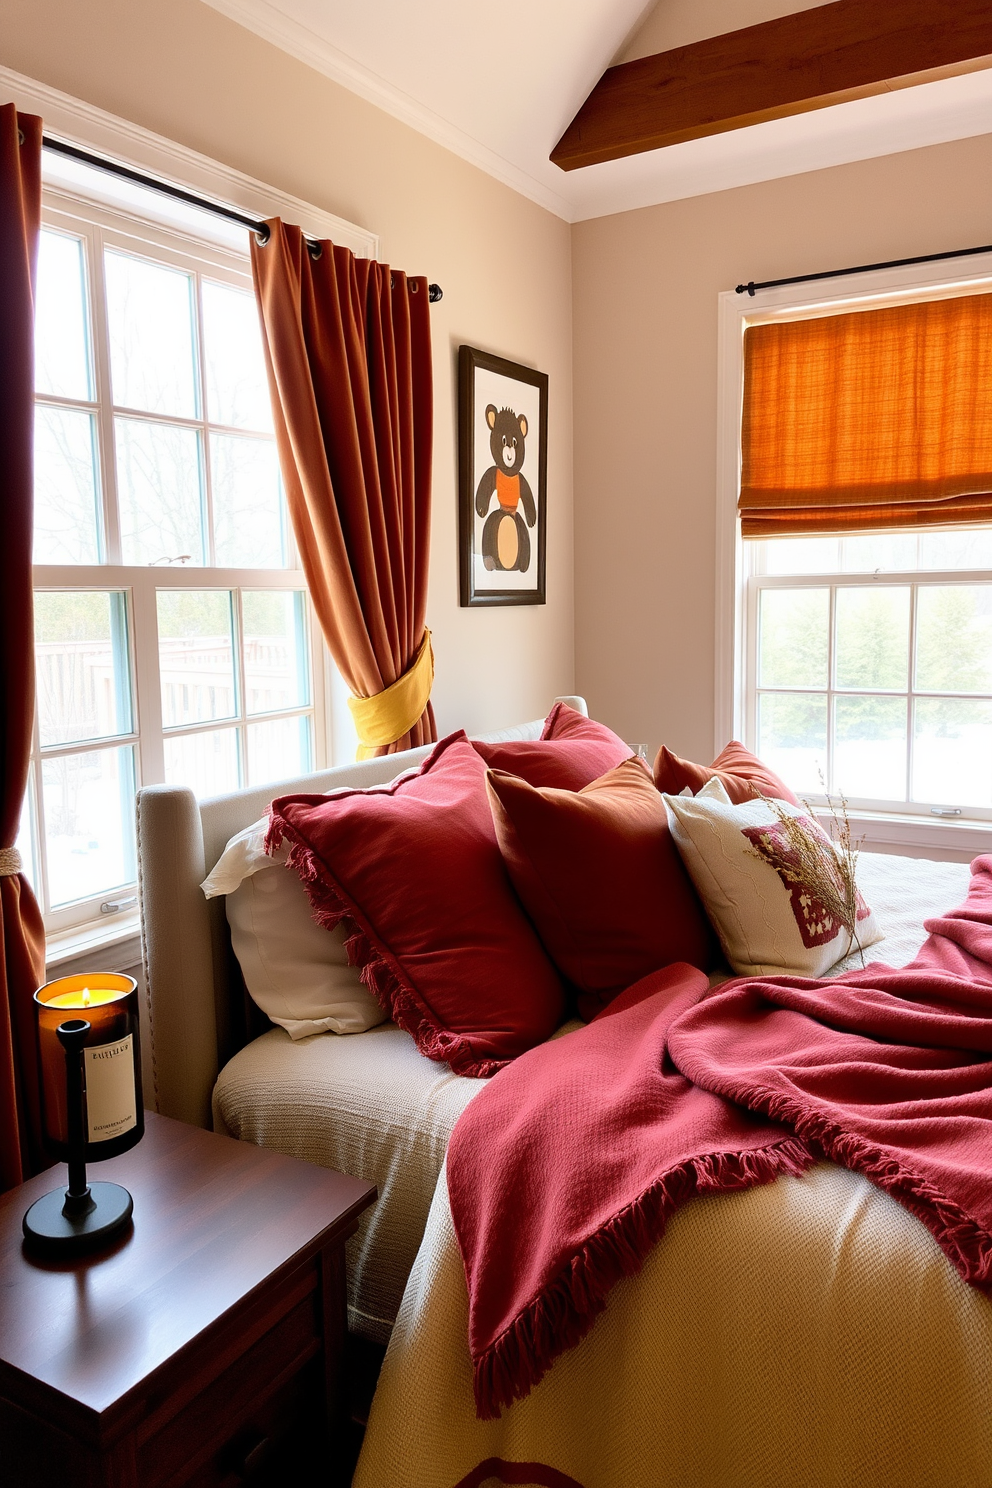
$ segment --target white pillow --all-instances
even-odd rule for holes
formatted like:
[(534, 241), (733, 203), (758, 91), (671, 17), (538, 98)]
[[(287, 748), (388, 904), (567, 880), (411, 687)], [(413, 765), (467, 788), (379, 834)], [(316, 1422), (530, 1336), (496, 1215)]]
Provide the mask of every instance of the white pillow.
[(326, 1032), (344, 1034), (364, 1031), (386, 1020), (386, 1013), (359, 980), (359, 969), (348, 965), (343, 927), (328, 932), (314, 921), (306, 894), (296, 873), (286, 868), (289, 849), (286, 843), (272, 855), (265, 854), (264, 843), (268, 822), (264, 817), (233, 837), (202, 887), (207, 898), (226, 894), (226, 910), (233, 947), (251, 997), (264, 1013), (296, 1039)]
[[(810, 891), (808, 877), (800, 872), (798, 855), (786, 841), (779, 812), (791, 818), (801, 818), (814, 830), (824, 854), (836, 855), (835, 846), (803, 807), (759, 798), (734, 806), (721, 782), (715, 777), (694, 796), (664, 795), (672, 836), (718, 935), (729, 963), (739, 975), (787, 974), (818, 978), (856, 946), (850, 934)], [(863, 948), (883, 938), (874, 917), (860, 895), (856, 927), (857, 941)], [(798, 882), (771, 862), (768, 849), (775, 846), (789, 858), (789, 867), (800, 875)]]

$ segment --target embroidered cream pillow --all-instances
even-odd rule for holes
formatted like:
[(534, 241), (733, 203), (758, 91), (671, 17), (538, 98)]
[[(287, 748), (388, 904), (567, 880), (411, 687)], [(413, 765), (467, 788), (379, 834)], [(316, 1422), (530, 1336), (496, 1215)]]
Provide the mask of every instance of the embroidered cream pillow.
[[(789, 974), (818, 979), (852, 950), (876, 943), (883, 935), (860, 893), (856, 894), (856, 939), (847, 931), (822, 883), (831, 881), (843, 905), (843, 884), (837, 852), (827, 836), (804, 808), (779, 801), (774, 808), (762, 797), (734, 806), (719, 779), (710, 780), (696, 795), (665, 796), (672, 836), (718, 935), (730, 966), (741, 975)], [(807, 829), (803, 852), (779, 814), (800, 820)]]

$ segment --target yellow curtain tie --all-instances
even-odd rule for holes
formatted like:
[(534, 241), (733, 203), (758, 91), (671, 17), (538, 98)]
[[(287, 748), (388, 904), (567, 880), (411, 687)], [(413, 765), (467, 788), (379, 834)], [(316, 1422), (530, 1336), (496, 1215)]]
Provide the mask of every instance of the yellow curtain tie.
[(359, 739), (358, 760), (372, 757), (376, 749), (396, 742), (412, 729), (423, 713), (430, 697), (434, 676), (434, 662), (430, 629), (425, 629), (423, 640), (411, 665), (393, 684), (371, 697), (349, 697), (348, 702)]

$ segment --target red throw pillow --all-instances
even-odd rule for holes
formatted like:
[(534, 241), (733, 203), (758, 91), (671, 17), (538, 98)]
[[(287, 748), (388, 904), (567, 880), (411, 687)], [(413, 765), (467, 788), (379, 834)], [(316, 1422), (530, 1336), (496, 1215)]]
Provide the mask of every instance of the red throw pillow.
[(731, 740), (708, 768), (681, 758), (662, 746), (654, 762), (654, 781), (659, 791), (678, 796), (688, 785), (694, 796), (711, 778), (718, 777), (724, 786), (732, 804), (740, 805), (753, 798), (757, 792), (772, 798), (784, 800), (795, 805), (801, 804), (793, 793), (770, 768), (738, 741)]
[(289, 863), (299, 872), (317, 921), (331, 928), (344, 918), (355, 927), (348, 946), (349, 958), (362, 967), (362, 979), (398, 1024), (409, 1031), (426, 1057), (446, 1061), (458, 1075), (487, 1076), (552, 1033), (564, 1017), (564, 992), (559, 978), (514, 895), (502, 861), (487, 800), (485, 764), (461, 732), (440, 741), (417, 773), (382, 787), (279, 798), (272, 803), (267, 846), (287, 837), (293, 845)]
[(552, 960), (579, 992), (579, 1012), (587, 1020), (619, 992), (657, 968), (682, 960), (707, 971), (717, 961), (717, 942), (670, 833), (665, 805), (642, 762), (631, 758), (581, 790), (537, 789), (508, 773), (489, 771), (489, 797), (499, 843), (510, 877)]
[[(563, 702), (556, 702), (547, 717), (541, 734), (541, 739), (606, 740), (616, 743), (620, 743), (619, 737), (604, 725), (580, 713)], [(633, 752), (628, 750), (628, 755)]]
[(540, 740), (525, 740), (490, 743), (479, 740), (473, 741), (474, 746), (489, 767), (519, 776), (535, 787), (553, 787), (574, 791), (580, 789), (632, 755), (630, 747), (606, 726), (583, 716), (563, 703), (557, 703), (548, 716)]

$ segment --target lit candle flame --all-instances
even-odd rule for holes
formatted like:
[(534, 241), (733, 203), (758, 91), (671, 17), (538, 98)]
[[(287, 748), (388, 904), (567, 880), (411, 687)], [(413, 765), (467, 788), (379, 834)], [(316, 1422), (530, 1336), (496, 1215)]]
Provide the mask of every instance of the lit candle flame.
[(82, 989), (82, 1003), (84, 1007), (89, 1007), (91, 1003), (91, 995), (87, 986)]

